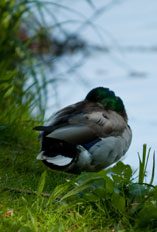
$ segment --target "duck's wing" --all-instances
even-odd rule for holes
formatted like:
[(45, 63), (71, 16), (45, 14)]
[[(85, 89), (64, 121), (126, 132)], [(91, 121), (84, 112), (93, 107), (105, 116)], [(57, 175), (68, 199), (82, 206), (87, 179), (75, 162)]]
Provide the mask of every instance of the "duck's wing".
[(97, 136), (85, 122), (85, 114), (87, 110), (87, 104), (83, 101), (82, 101), (64, 108), (59, 111), (55, 114), (53, 116), (51, 119), (51, 123), (47, 126), (38, 126), (33, 129), (37, 130), (42, 131), (42, 135), (45, 137), (58, 139), (74, 144), (79, 144), (83, 142), (87, 142), (96, 138)]
[(95, 139), (102, 137), (106, 137), (110, 135), (118, 135), (122, 133), (127, 124), (126, 123), (122, 116), (113, 111), (109, 111), (105, 110), (100, 106), (98, 104), (86, 102), (87, 101), (83, 101), (76, 104), (66, 107), (59, 111), (53, 116), (51, 124), (48, 126), (41, 126), (34, 128), (37, 130), (43, 131), (45, 136), (51, 138), (59, 139), (74, 144), (78, 144), (87, 143)]

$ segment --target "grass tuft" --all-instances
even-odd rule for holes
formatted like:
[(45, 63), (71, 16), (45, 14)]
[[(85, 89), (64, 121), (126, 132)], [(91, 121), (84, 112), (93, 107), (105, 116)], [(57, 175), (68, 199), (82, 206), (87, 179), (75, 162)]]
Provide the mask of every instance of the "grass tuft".
[[(133, 181), (133, 172), (130, 166), (119, 162), (110, 169), (101, 171), (97, 173), (83, 173), (78, 176), (57, 172), (53, 172), (46, 168), (39, 162), (35, 160), (35, 156), (38, 150), (38, 144), (32, 143), (29, 148), (25, 149), (19, 145), (14, 150), (12, 146), (3, 145), (0, 150), (4, 155), (0, 157), (1, 171), (0, 215), (1, 219), (0, 226), (1, 231), (7, 231), (3, 229), (8, 227), (8, 231), (90, 231), (155, 231), (157, 228), (157, 216), (156, 212), (157, 198), (157, 187), (149, 182), (139, 182), (139, 177), (137, 182)], [(145, 161), (151, 155), (149, 150), (147, 150)], [(11, 161), (10, 156), (17, 156)], [(8, 163), (7, 170), (4, 164)], [(12, 214), (8, 215), (11, 209)], [(145, 146), (143, 153), (145, 155)]]
[[(147, 175), (148, 162), (150, 157), (151, 148), (147, 149), (147, 145), (145, 144), (144, 143), (143, 148), (142, 158), (141, 158), (139, 153), (138, 152), (139, 164), (139, 173), (138, 177), (139, 175), (138, 181), (139, 183), (143, 183), (145, 180), (145, 178)], [(155, 152), (154, 150), (153, 158), (153, 162), (151, 174), (151, 178), (149, 183), (151, 186), (154, 180), (155, 172)]]

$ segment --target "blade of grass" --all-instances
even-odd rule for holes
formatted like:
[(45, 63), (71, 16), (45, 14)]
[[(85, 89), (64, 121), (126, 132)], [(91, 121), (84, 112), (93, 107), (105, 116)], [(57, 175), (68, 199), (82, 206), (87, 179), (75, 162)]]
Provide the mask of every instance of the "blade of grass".
[(44, 171), (41, 176), (38, 187), (37, 191), (37, 195), (41, 195), (41, 194), (43, 191), (45, 184), (46, 180), (45, 182), (46, 178), (46, 175), (47, 173), (48, 172)]
[(141, 159), (139, 154), (138, 153), (139, 157), (139, 183), (143, 183), (144, 181), (145, 173), (146, 175), (145, 170), (146, 157), (146, 153), (147, 147), (145, 143), (143, 146), (142, 161)]
[(149, 184), (152, 185), (153, 181), (154, 181), (155, 173), (155, 152), (154, 150), (153, 157), (153, 163), (152, 170), (151, 179)]

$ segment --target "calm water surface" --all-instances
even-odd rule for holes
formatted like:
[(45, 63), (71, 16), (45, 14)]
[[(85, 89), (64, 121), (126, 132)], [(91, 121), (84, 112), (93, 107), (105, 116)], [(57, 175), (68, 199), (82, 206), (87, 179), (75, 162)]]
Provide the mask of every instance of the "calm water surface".
[[(65, 24), (64, 28), (72, 32), (79, 31), (80, 36), (84, 38), (91, 45), (96, 45), (101, 49), (98, 51), (93, 50), (89, 53), (79, 53), (75, 56), (67, 56), (56, 64), (56, 68), (53, 75), (57, 76), (63, 73), (66, 81), (56, 84), (56, 89), (58, 93), (57, 99), (59, 104), (56, 108), (52, 106), (51, 101), (52, 97), (50, 92), (47, 114), (47, 118), (53, 112), (59, 108), (83, 99), (88, 91), (92, 88), (98, 86), (105, 86), (110, 88), (123, 99), (125, 105), (129, 116), (129, 123), (133, 132), (133, 138), (131, 146), (123, 162), (133, 165), (135, 170), (138, 165), (138, 159), (137, 152), (141, 152), (143, 143), (147, 143), (148, 147), (151, 147), (152, 151), (157, 150), (157, 140), (156, 136), (157, 128), (157, 19), (156, 15), (157, 9), (157, 1), (153, 0), (149, 1), (145, 0), (135, 0), (117, 1), (117, 4), (111, 4), (111, 1), (94, 1), (94, 6), (87, 4), (85, 0), (75, 1), (66, 0), (60, 2), (81, 13), (81, 15), (58, 8), (57, 16), (60, 21), (67, 19), (74, 19), (75, 23)], [(92, 20), (93, 25), (88, 24), (88, 20), (82, 27), (82, 23), (86, 18)], [(110, 52), (107, 52), (102, 48), (109, 47)], [(99, 11), (99, 18), (94, 12)], [(74, 66), (75, 72), (69, 69)], [(102, 8), (105, 11), (101, 12)], [(149, 165), (151, 168), (151, 161)]]

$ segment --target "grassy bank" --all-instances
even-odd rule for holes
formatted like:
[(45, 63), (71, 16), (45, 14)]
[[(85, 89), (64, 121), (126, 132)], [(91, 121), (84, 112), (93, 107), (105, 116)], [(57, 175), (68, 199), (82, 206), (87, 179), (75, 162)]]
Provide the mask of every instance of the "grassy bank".
[(41, 163), (35, 159), (39, 146), (35, 133), (30, 135), (32, 136), (27, 137), (24, 144), (20, 142), (9, 144), (1, 144), (0, 149), (0, 170), (1, 174), (0, 185), (0, 231), (50, 231), (156, 231), (157, 227), (157, 187), (149, 184), (139, 183), (140, 177), (134, 180), (131, 167), (120, 162), (112, 168), (106, 171), (102, 171), (98, 173), (83, 173), (78, 176), (61, 173), (53, 172), (44, 167)]

